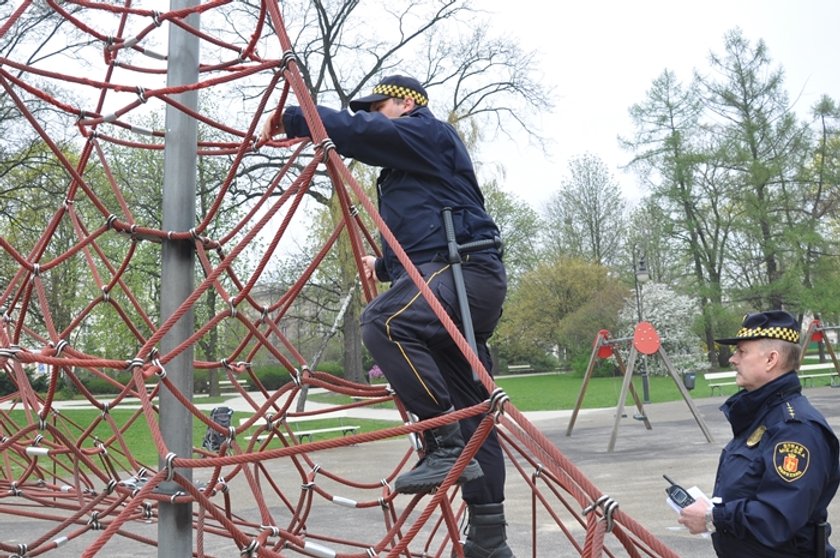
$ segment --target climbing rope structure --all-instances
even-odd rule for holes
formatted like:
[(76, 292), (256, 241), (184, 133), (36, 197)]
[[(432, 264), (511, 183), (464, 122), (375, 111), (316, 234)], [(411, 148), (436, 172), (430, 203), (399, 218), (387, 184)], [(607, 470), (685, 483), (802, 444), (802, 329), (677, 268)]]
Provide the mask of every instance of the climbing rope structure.
[[(19, 33), (30, 15), (49, 12), (80, 38), (64, 55), (65, 64), (40, 64), (38, 54), (15, 60), (13, 48), (0, 61), (0, 78), (5, 104), (38, 136), (42, 159), (62, 180), (63, 197), (51, 205), (18, 200), (28, 213), (17, 217), (40, 228), (37, 237), (9, 234), (0, 238), (0, 271), (0, 305), (0, 379), (14, 388), (0, 399), (0, 556), (152, 556), (160, 550), (155, 531), (162, 503), (190, 503), (195, 556), (324, 557), (463, 556), (458, 540), (465, 512), (454, 481), (492, 428), (497, 428), (508, 465), (508, 486), (522, 486), (530, 504), (531, 549), (517, 549), (519, 556), (677, 556), (588, 480), (569, 459), (523, 416), (494, 382), (421, 279), (330, 142), (308, 94), (277, 3), (262, 3), (253, 32), (222, 28), (233, 20), (214, 16), (229, 1), (211, 0), (189, 10), (155, 12), (131, 2), (23, 0), (0, 26), (0, 40)], [(283, 328), (290, 307), (342, 235), (349, 240), (358, 268), (363, 254), (376, 250), (371, 229), (389, 242), (492, 396), (485, 403), (434, 419), (414, 423), (386, 386), (354, 383), (318, 370)], [(214, 133), (199, 138), (198, 157), (226, 161), (226, 168), (190, 230), (164, 230), (132, 203), (140, 172), (116, 173), (108, 156), (114, 146), (142, 153), (161, 153), (170, 131), (139, 126), (164, 107), (174, 107)], [(329, 177), (345, 218), (289, 288), (268, 301), (255, 293), (263, 273), (295, 221), (305, 219), (301, 207), (317, 173)], [(166, 373), (168, 363), (229, 323), (237, 333), (218, 360), (193, 360), (193, 370), (220, 370), (249, 409), (227, 427), (215, 422)], [(409, 496), (392, 493), (392, 481), (417, 460), (412, 435), (445, 422), (481, 415), (483, 421), (448, 478), (434, 494)], [(193, 247), (201, 278), (176, 313), (162, 320), (135, 292), (148, 271), (140, 256), (174, 241)], [(293, 429), (294, 420), (340, 410), (370, 408), (388, 401), (403, 419), (389, 426), (331, 439), (305, 439)], [(246, 211), (220, 231), (221, 209), (250, 156), (267, 149), (284, 154), (285, 165), (273, 169)], [(221, 435), (219, 447), (201, 447), (199, 435), (192, 455), (177, 455), (165, 443), (159, 403), (162, 393), (173, 395), (200, 427)], [(179, 87), (161, 85), (168, 61), (157, 49), (171, 25), (193, 34), (202, 42), (198, 81)], [(259, 143), (255, 132), (267, 113), (293, 97), (302, 106), (313, 137)], [(224, 98), (218, 91), (239, 83), (252, 84), (239, 112), (249, 115), (240, 127), (234, 117), (215, 118), (180, 104), (178, 94), (195, 90), (205, 99)], [(225, 303), (195, 326), (192, 334), (174, 349), (163, 351), (159, 343), (183, 314), (211, 295)], [(294, 407), (301, 391), (312, 387), (342, 395), (349, 403), (299, 411)], [(268, 389), (258, 378), (254, 362), (279, 362), (293, 378), (279, 389)], [(86, 272), (69, 288), (82, 303), (67, 310), (55, 293), (70, 265)], [(90, 339), (89, 331), (104, 324), (109, 334), (127, 340), (124, 354), (112, 354)], [(255, 46), (270, 24), (284, 55), (270, 60), (260, 56)], [(91, 411), (83, 420), (57, 401), (63, 385), (78, 394), (72, 408)], [(371, 461), (367, 448), (390, 443), (393, 459)], [(87, 388), (91, 379), (110, 384), (114, 395), (102, 396)], [(129, 431), (147, 430), (144, 447), (131, 446)], [(375, 296), (375, 285), (364, 283), (361, 290), (368, 301)], [(174, 494), (159, 490), (163, 482), (178, 485)], [(53, 96), (58, 91), (73, 91), (72, 100)], [(189, 17), (201, 13), (201, 29)], [(38, 370), (45, 385), (34, 385)]]

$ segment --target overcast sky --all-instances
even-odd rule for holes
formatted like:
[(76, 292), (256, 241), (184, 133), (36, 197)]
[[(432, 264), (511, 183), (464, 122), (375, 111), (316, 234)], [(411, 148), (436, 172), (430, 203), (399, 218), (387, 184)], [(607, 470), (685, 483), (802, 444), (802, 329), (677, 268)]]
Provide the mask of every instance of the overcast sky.
[(568, 175), (568, 160), (588, 151), (600, 157), (606, 163), (630, 200), (639, 198), (638, 180), (618, 168), (627, 162), (630, 156), (617, 145), (617, 135), (628, 136), (632, 130), (628, 109), (633, 104), (643, 101), (652, 83), (665, 69), (673, 70), (681, 81), (690, 81), (694, 69), (705, 72), (710, 51), (723, 53), (725, 32), (739, 26), (751, 44), (763, 38), (774, 66), (785, 70), (785, 87), (802, 118), (823, 93), (840, 100), (840, 72), (836, 58), (840, 52), (840, 0), (708, 0), (701, 2), (654, 0), (595, 0), (549, 3), (538, 0), (480, 0), (477, 4), (494, 14), (495, 32), (512, 36), (526, 50), (538, 51), (546, 83), (554, 88), (554, 111), (540, 117), (543, 135), (552, 142), (547, 157), (528, 146), (523, 136), (517, 149), (502, 141), (478, 154), (478, 159), (504, 159), (507, 176), (503, 186), (538, 209), (556, 189), (562, 176)]

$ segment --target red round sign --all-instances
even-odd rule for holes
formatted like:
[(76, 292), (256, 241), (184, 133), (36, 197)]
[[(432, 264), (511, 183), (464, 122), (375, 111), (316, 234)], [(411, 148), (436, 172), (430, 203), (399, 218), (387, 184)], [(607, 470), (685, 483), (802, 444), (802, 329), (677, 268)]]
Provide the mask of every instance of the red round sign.
[(635, 328), (633, 338), (633, 345), (641, 354), (651, 355), (655, 354), (659, 349), (661, 345), (659, 336), (654, 327), (650, 322), (644, 321), (638, 323)]

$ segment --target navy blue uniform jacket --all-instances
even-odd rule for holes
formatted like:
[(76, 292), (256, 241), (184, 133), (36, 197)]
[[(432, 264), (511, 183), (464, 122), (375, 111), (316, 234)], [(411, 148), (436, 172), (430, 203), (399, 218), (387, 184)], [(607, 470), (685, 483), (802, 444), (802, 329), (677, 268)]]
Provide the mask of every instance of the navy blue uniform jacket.
[[(823, 417), (801, 393), (799, 378), (795, 372), (790, 372), (752, 392), (741, 391), (727, 400), (721, 408), (732, 426), (734, 438), (723, 450), (719, 464), (714, 493), (723, 502), (714, 508), (713, 515), (716, 532), (712, 537), (718, 556), (737, 558), (815, 557), (816, 523), (826, 521), (828, 505), (837, 490), (840, 479), (840, 458), (837, 438)], [(829, 546), (826, 557), (833, 558), (834, 550)]]
[[(432, 260), (436, 255), (445, 256), (447, 252), (441, 212), (444, 207), (452, 207), (456, 238), (459, 243), (499, 237), (499, 230), (484, 209), (484, 199), (477, 182), (471, 160), (463, 143), (452, 126), (435, 118), (427, 107), (419, 107), (402, 117), (393, 120), (375, 112), (352, 113), (318, 106), (317, 110), (330, 137), (341, 155), (353, 158), (366, 164), (383, 168), (378, 179), (379, 213), (415, 266)], [(291, 106), (284, 111), (283, 122), (288, 137), (305, 137), (311, 135), (299, 107)], [(380, 280), (394, 280), (404, 272), (390, 247), (383, 243), (383, 258), (377, 260), (377, 275)]]

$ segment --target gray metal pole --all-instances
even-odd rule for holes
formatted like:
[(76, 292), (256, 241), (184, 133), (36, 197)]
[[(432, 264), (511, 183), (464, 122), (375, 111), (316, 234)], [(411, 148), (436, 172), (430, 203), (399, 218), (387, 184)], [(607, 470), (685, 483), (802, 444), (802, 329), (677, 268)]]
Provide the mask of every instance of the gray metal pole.
[[(163, 211), (163, 229), (169, 231), (185, 232), (194, 227), (195, 221), (197, 150), (197, 125), (196, 120), (167, 105), (165, 122), (166, 132), (164, 159)], [(195, 254), (192, 243), (187, 241), (164, 241), (162, 255), (161, 319), (169, 318), (194, 289)], [(174, 504), (167, 502), (159, 505), (158, 558), (181, 558), (193, 555), (192, 504)], [(198, 78), (199, 54), (199, 39), (170, 23), (169, 36), (167, 86), (172, 87), (196, 82)], [(168, 448), (178, 457), (192, 458), (192, 415), (164, 388), (160, 393), (160, 427)], [(166, 364), (167, 376), (180, 391), (192, 397), (193, 387), (193, 350), (188, 349)], [(164, 355), (182, 343), (194, 331), (193, 314), (191, 310), (182, 317), (161, 341), (161, 351)], [(196, 109), (198, 105), (198, 92), (190, 91), (174, 97), (187, 108)], [(170, 9), (177, 10), (198, 6), (198, 0), (171, 0)], [(174, 482), (161, 484), (160, 492), (174, 495), (179, 489), (178, 485)], [(186, 21), (195, 28), (199, 27), (199, 16), (193, 13)], [(176, 471), (191, 481), (191, 470)], [(161, 459), (161, 467), (165, 466), (165, 459)]]

